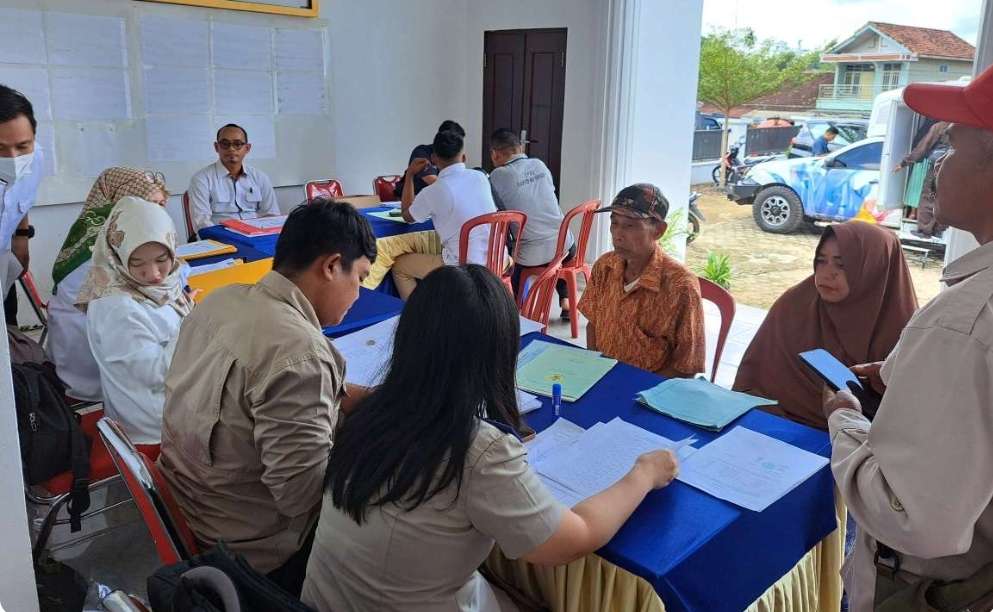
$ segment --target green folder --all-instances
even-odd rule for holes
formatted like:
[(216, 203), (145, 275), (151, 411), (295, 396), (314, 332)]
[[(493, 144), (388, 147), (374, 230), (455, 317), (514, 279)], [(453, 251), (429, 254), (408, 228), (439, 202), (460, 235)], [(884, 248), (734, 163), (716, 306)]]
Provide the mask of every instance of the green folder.
[(665, 381), (650, 389), (640, 392), (635, 399), (647, 407), (670, 417), (710, 430), (719, 431), (736, 419), (756, 406), (777, 405), (777, 401), (728, 390), (713, 384), (703, 379), (681, 379), (676, 378)]
[(563, 401), (575, 402), (604, 376), (618, 361), (605, 358), (592, 351), (548, 343), (521, 363), (517, 370), (517, 387), (531, 393), (548, 397), (552, 396), (552, 385), (556, 383), (561, 384)]

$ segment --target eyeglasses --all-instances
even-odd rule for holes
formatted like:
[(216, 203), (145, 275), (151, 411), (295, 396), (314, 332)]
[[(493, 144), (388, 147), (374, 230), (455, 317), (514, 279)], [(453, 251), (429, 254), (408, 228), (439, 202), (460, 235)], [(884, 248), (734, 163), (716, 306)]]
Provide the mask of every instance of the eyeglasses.
[(216, 143), (222, 149), (232, 149), (237, 150), (243, 148), (248, 143), (241, 141), (235, 141), (221, 140)]

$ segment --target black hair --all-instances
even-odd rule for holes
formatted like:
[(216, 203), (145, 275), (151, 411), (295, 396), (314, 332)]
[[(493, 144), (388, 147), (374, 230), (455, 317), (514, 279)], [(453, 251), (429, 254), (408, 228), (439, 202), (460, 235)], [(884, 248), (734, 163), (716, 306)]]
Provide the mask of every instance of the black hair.
[(335, 437), (327, 467), (327, 487), (334, 505), (361, 525), (369, 508), (395, 503), (409, 512), (455, 483), (456, 497), (461, 489), (464, 466), (481, 417), (517, 429), (521, 428), (515, 389), (515, 372), (519, 341), (519, 314), (509, 292), (492, 272), (477, 264), (463, 266), (442, 266), (420, 281), (400, 315), (390, 365), (383, 382), (352, 411)]
[(28, 120), (34, 133), (37, 129), (37, 122), (35, 118), (31, 102), (19, 91), (0, 83), (0, 123), (5, 123), (12, 120), (23, 114)]
[(445, 120), (439, 125), (438, 132), (452, 131), (457, 133), (464, 138), (466, 133), (462, 126), (458, 123), (452, 120)]
[(442, 131), (437, 133), (433, 141), (432, 148), (434, 154), (440, 160), (446, 161), (454, 159), (463, 152), (464, 143), (463, 136), (453, 131)]
[(369, 222), (352, 205), (323, 198), (316, 198), (310, 202), (298, 205), (288, 216), (276, 243), (273, 268), (287, 276), (304, 270), (320, 257), (331, 254), (340, 254), (343, 270), (349, 271), (354, 260), (364, 256), (374, 263), (377, 253), (376, 240)]
[(501, 128), (494, 131), (491, 136), (490, 143), (491, 148), (495, 150), (505, 150), (519, 147), (521, 143), (519, 136), (514, 132), (507, 128)]
[(225, 129), (230, 128), (236, 128), (242, 131), (246, 143), (248, 142), (248, 138), (247, 131), (242, 126), (233, 123), (229, 123), (221, 127), (218, 131), (216, 136), (216, 140), (219, 141), (221, 132)]
[(834, 126), (829, 126), (825, 131), (825, 133), (830, 133), (835, 135), (839, 135), (839, 129)]

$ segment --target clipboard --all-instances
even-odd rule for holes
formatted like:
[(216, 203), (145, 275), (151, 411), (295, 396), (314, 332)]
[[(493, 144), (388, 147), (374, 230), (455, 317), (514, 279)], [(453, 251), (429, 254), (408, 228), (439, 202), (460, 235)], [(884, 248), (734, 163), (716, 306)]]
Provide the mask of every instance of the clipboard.
[(854, 383), (858, 390), (862, 390), (862, 384), (851, 370), (826, 350), (822, 349), (816, 349), (798, 354), (801, 361), (830, 388), (836, 392), (842, 390), (851, 390), (850, 383)]

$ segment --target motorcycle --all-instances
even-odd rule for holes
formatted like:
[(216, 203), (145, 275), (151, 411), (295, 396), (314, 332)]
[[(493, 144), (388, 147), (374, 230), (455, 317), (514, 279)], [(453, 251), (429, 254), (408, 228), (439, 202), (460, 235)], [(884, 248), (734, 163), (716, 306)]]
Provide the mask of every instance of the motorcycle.
[(733, 184), (742, 178), (753, 166), (783, 156), (779, 153), (774, 153), (762, 155), (746, 156), (743, 161), (739, 160), (740, 144), (734, 144), (729, 147), (729, 151), (721, 158), (721, 163), (712, 170), (712, 179), (715, 185), (720, 186), (721, 172), (724, 172), (726, 177), (725, 184)]
[(697, 192), (691, 192), (689, 199), (688, 209), (689, 231), (686, 240), (687, 244), (692, 243), (701, 232), (701, 224), (707, 220), (699, 208), (696, 203), (701, 194)]

